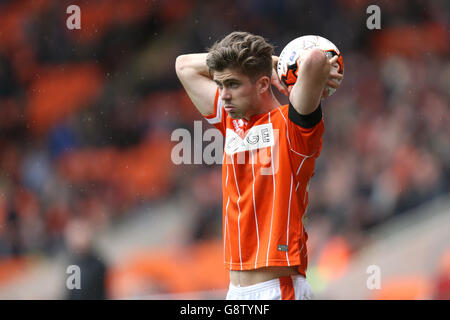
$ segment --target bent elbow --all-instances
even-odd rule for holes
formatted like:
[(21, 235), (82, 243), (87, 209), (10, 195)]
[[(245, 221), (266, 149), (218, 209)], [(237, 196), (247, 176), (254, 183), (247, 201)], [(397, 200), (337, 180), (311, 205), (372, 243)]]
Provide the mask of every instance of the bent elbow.
[(177, 57), (175, 63), (175, 69), (177, 74), (180, 74), (182, 71), (184, 67), (185, 61), (185, 55), (181, 55)]
[(328, 77), (330, 67), (327, 58), (325, 54), (322, 50), (314, 48), (310, 50), (302, 60), (302, 72), (310, 72), (320, 74), (324, 77)]

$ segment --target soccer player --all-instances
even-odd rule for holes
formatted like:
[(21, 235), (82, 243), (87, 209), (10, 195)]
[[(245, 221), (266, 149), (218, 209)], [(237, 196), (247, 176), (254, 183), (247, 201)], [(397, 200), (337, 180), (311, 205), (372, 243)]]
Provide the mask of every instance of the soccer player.
[[(225, 137), (224, 155), (222, 168), (224, 264), (230, 271), (230, 285), (226, 299), (311, 299), (312, 293), (306, 280), (307, 256), (307, 235), (302, 220), (308, 204), (308, 183), (314, 172), (315, 162), (321, 151), (324, 126), (322, 117), (321, 98), (326, 96), (324, 89), (326, 85), (337, 89), (339, 85), (332, 79), (342, 79), (342, 75), (332, 71), (331, 65), (337, 60), (337, 55), (329, 60), (321, 50), (311, 49), (302, 59), (295, 85), (288, 89), (281, 84), (275, 69), (278, 57), (273, 56), (273, 46), (262, 37), (245, 32), (233, 32), (215, 44), (205, 53), (181, 55), (176, 60), (176, 72), (192, 102), (209, 123), (215, 126)], [(289, 97), (289, 104), (281, 106), (272, 91), (272, 85)]]

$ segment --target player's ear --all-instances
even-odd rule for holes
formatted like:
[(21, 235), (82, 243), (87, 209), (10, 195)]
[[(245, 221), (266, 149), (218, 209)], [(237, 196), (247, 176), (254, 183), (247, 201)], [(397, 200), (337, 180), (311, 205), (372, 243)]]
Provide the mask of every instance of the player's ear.
[(269, 90), (271, 82), (271, 79), (267, 76), (261, 76), (257, 81), (256, 86), (257, 84), (257, 89), (259, 94), (262, 94), (268, 90)]

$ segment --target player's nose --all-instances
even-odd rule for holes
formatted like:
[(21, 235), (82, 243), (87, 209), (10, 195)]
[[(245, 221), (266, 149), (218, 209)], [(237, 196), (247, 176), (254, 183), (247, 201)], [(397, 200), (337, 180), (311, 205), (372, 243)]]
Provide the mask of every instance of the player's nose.
[(230, 100), (231, 98), (231, 94), (230, 90), (224, 87), (221, 92), (221, 99), (224, 100)]

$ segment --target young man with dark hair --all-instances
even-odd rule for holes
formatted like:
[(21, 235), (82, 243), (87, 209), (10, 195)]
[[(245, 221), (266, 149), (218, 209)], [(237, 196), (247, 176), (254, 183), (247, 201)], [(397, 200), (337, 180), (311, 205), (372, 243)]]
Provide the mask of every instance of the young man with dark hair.
[[(282, 85), (274, 68), (278, 59), (273, 53), (273, 47), (262, 37), (245, 32), (233, 32), (212, 46), (207, 53), (180, 55), (176, 61), (176, 72), (189, 97), (201, 114), (225, 136), (225, 141), (222, 176), (224, 262), (230, 273), (230, 286), (226, 299), (310, 299), (312, 294), (306, 279), (307, 257), (306, 241), (308, 237), (302, 222), (308, 202), (308, 184), (314, 172), (315, 162), (321, 151), (324, 128), (320, 103), (326, 84), (337, 89), (339, 85), (332, 79), (342, 79), (342, 75), (332, 71), (331, 66), (338, 57), (328, 60), (322, 50), (312, 49), (302, 58), (297, 81), (289, 90)], [(289, 97), (289, 104), (281, 106), (272, 91), (272, 85)]]

